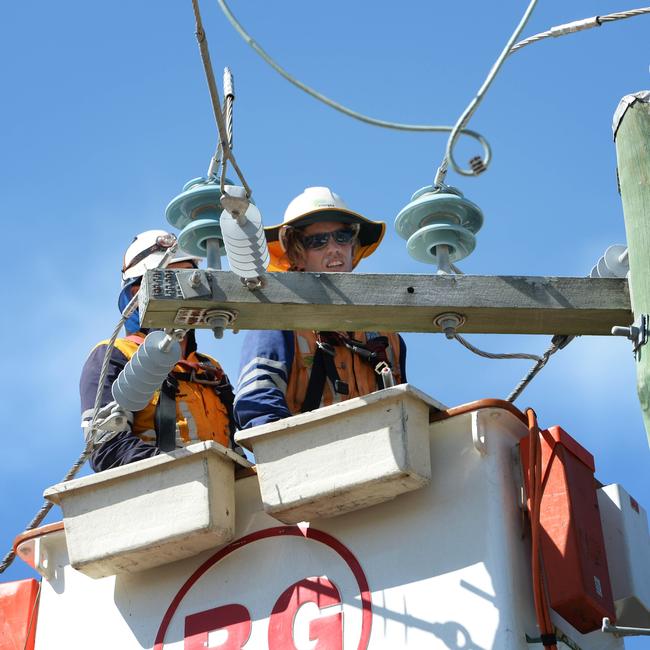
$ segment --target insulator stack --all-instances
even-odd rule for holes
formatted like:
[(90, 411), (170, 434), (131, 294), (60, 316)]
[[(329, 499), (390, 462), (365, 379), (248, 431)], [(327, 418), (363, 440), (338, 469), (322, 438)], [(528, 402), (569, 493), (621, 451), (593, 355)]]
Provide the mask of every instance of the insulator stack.
[(628, 248), (623, 245), (612, 245), (606, 249), (604, 254), (590, 272), (590, 277), (595, 278), (622, 278), (626, 277), (629, 271)]
[(226, 253), (232, 271), (241, 277), (248, 287), (259, 286), (261, 277), (271, 262), (263, 229), (261, 213), (247, 196), (243, 187), (226, 184), (222, 195), (219, 179), (209, 181), (202, 177), (187, 182), (181, 194), (174, 198), (166, 208), (166, 217), (169, 223), (181, 230), (178, 240), (181, 248), (191, 254), (201, 257), (207, 257), (208, 268), (221, 269), (220, 257)]
[[(243, 215), (232, 214), (226, 209), (222, 212), (220, 220), (222, 237), (231, 270), (238, 275), (245, 281), (255, 282), (264, 274), (270, 262), (270, 258), (260, 212), (253, 203), (249, 203)], [(225, 186), (225, 191), (230, 197), (245, 198), (244, 188), (236, 186)]]
[(112, 394), (115, 401), (125, 410), (134, 412), (142, 410), (150, 401), (154, 393), (158, 390), (169, 373), (181, 358), (181, 347), (177, 340), (172, 340), (162, 331), (155, 331), (149, 333), (112, 385)]
[(174, 198), (167, 207), (165, 212), (167, 220), (171, 225), (181, 230), (178, 239), (180, 248), (197, 257), (208, 257), (211, 253), (208, 265), (211, 268), (220, 268), (220, 256), (225, 253), (219, 220), (222, 212), (220, 182), (218, 178), (213, 181), (209, 181), (205, 178), (196, 178), (186, 183), (183, 188), (183, 192)]
[(483, 223), (483, 214), (478, 206), (464, 198), (463, 194), (455, 188), (443, 185), (423, 187), (412, 196), (411, 200), (398, 214), (395, 221), (395, 227), (398, 234), (407, 241), (407, 250), (412, 257), (419, 261), (440, 266), (448, 258), (451, 263), (465, 258), (474, 250), (476, 243), (475, 233), (480, 229)]

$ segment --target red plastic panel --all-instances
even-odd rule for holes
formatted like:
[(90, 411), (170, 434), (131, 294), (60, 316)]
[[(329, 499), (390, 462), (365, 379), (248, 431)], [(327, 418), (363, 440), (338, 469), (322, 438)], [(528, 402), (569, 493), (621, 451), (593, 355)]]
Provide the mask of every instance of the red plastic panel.
[(33, 650), (38, 610), (37, 600), (39, 587), (39, 582), (33, 578), (24, 580), (0, 584), (0, 650)]
[[(609, 576), (602, 527), (599, 513), (594, 472), (593, 456), (565, 431), (559, 427), (552, 427), (541, 432), (543, 491), (540, 516), (542, 564), (551, 607), (582, 634), (601, 628), (603, 616), (616, 619)], [(529, 442), (526, 438), (521, 441), (521, 459), (528, 492), (528, 454)]]

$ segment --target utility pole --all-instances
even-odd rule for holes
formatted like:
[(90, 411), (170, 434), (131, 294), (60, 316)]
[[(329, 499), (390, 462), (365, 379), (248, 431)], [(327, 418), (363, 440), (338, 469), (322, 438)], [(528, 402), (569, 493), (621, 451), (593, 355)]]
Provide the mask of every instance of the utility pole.
[(644, 347), (647, 337), (648, 317), (650, 313), (650, 91), (644, 91), (623, 97), (614, 115), (613, 128), (616, 147), (618, 180), (622, 199), (629, 256), (629, 282), (632, 310), (635, 318), (634, 327), (630, 328), (629, 337), (634, 342), (637, 379), (637, 389), (647, 435), (650, 443), (650, 347)]

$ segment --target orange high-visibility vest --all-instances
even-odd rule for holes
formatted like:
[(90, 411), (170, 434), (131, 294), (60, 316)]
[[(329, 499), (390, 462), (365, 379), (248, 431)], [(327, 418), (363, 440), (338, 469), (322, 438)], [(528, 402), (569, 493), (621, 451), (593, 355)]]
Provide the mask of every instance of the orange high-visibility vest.
[[(170, 374), (175, 375), (178, 381), (178, 391), (176, 395), (176, 446), (181, 447), (185, 445), (207, 440), (213, 440), (226, 447), (230, 447), (230, 419), (228, 409), (215, 390), (215, 386), (202, 382), (206, 376), (206, 368), (220, 377), (224, 377), (221, 366), (209, 356), (192, 352), (183, 361), (176, 365)], [(145, 442), (154, 443), (156, 439), (155, 424), (155, 413), (161, 391), (157, 390), (145, 408), (133, 414), (132, 432)], [(118, 338), (114, 346), (130, 360), (142, 341), (136, 335), (128, 338)], [(194, 369), (195, 380), (188, 379), (188, 368)]]
[[(349, 390), (348, 394), (337, 393), (329, 378), (326, 379), (320, 406), (325, 406), (377, 391), (377, 375), (373, 368), (358, 355), (343, 345), (334, 345), (334, 363), (341, 381), (347, 383)], [(290, 372), (286, 395), (287, 406), (293, 415), (299, 413), (305, 400), (317, 347), (316, 343), (317, 335), (315, 331), (301, 330), (294, 333), (294, 360)], [(387, 336), (389, 344), (386, 350), (388, 361), (393, 371), (396, 384), (402, 383), (400, 368), (400, 339), (397, 333), (377, 333), (381, 336)], [(352, 338), (364, 344), (368, 341), (365, 332), (354, 332)]]

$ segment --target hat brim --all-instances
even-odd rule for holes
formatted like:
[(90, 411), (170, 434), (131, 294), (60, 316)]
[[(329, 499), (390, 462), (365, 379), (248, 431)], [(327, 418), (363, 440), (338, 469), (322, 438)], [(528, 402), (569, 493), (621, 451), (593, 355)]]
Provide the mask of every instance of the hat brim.
[(328, 221), (359, 225), (359, 244), (353, 260), (353, 268), (357, 265), (361, 259), (367, 257), (374, 252), (383, 238), (386, 228), (386, 223), (370, 220), (355, 212), (338, 208), (320, 208), (278, 225), (264, 228), (271, 257), (270, 271), (285, 271), (289, 269), (290, 263), (279, 241), (279, 234), (282, 227), (287, 226), (292, 226), (297, 228), (304, 227), (320, 222)]

